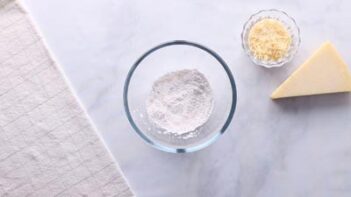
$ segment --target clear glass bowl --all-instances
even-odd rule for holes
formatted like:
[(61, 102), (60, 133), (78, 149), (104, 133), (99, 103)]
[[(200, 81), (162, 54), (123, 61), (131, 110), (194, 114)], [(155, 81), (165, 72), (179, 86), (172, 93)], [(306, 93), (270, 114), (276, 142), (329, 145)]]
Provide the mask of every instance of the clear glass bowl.
[[(146, 142), (154, 147), (167, 152), (177, 153), (192, 152), (203, 148), (207, 146), (217, 139), (226, 130), (230, 123), (234, 114), (237, 98), (236, 88), (234, 79), (228, 66), (218, 54), (206, 47), (192, 42), (179, 40), (165, 43), (152, 48), (143, 54), (134, 64), (131, 68), (127, 76), (124, 87), (124, 106), (129, 122), (139, 136)], [(191, 133), (192, 137), (182, 136), (177, 136), (173, 134), (162, 134), (160, 129), (156, 127), (149, 121), (145, 105), (153, 84), (161, 76), (173, 71), (181, 70), (183, 69), (196, 69), (205, 75), (209, 82), (213, 92), (213, 97), (214, 101), (212, 113), (206, 123), (195, 131)]]
[[(268, 68), (275, 67), (279, 67), (283, 65), (292, 60), (296, 53), (299, 47), (301, 41), (300, 36), (300, 31), (294, 19), (287, 14), (283, 11), (278, 10), (274, 9), (267, 10), (262, 10), (252, 15), (244, 25), (241, 36), (242, 42), (242, 46), (245, 52), (253, 62), (257, 65), (263, 66)], [(253, 25), (254, 25), (259, 21), (267, 18), (276, 19), (283, 23), (292, 37), (292, 42), (287, 54), (284, 57), (277, 61), (266, 61), (258, 59), (252, 54), (248, 44), (248, 36), (251, 29)]]

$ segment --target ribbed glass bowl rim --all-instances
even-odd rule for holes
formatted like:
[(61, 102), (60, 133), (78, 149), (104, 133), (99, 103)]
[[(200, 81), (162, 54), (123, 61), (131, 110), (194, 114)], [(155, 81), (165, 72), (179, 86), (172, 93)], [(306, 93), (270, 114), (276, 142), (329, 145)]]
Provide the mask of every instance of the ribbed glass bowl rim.
[[(248, 19), (244, 24), (242, 28), (241, 37), (241, 44), (246, 54), (254, 64), (268, 68), (279, 67), (280, 67), (291, 61), (297, 53), (300, 45), (301, 43), (300, 29), (296, 22), (296, 20), (284, 11), (277, 9), (262, 9), (264, 10), (260, 10), (251, 15)], [(296, 48), (293, 52), (293, 53), (290, 57), (279, 63), (275, 64), (268, 64), (270, 65), (265, 64), (254, 58), (252, 54), (250, 53), (249, 49), (246, 48), (244, 42), (246, 42), (244, 38), (244, 33), (250, 21), (256, 16), (265, 12), (276, 12), (280, 14), (284, 15), (292, 21), (298, 33), (296, 35), (298, 39), (296, 44)]]
[[(127, 75), (124, 85), (123, 96), (124, 108), (129, 122), (136, 133), (148, 144), (155, 148), (166, 152), (175, 153), (187, 153), (196, 151), (204, 148), (208, 146), (214, 142), (221, 135), (225, 132), (231, 121), (234, 115), (235, 110), (237, 101), (237, 94), (235, 81), (233, 76), (228, 66), (225, 62), (217, 53), (210, 49), (200, 44), (188, 41), (182, 40), (175, 40), (160, 44), (152, 48), (147, 51), (140, 57), (136, 61), (130, 69)], [(146, 136), (142, 130), (138, 128), (132, 117), (129, 106), (128, 101), (128, 97), (129, 85), (131, 81), (134, 72), (143, 60), (154, 52), (163, 48), (173, 46), (175, 45), (184, 45), (194, 47), (202, 50), (206, 52), (212, 56), (218, 61), (225, 71), (229, 79), (231, 85), (232, 97), (231, 109), (230, 110), (227, 118), (224, 124), (218, 133), (205, 142), (195, 146), (186, 148), (172, 148), (161, 144), (153, 140)]]

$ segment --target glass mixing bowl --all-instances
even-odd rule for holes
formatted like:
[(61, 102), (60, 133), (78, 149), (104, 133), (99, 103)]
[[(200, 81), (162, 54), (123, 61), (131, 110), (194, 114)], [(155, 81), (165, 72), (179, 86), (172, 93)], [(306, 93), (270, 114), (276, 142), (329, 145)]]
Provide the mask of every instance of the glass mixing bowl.
[[(127, 76), (124, 87), (124, 106), (129, 122), (138, 135), (149, 144), (158, 149), (168, 152), (177, 153), (192, 152), (204, 148), (216, 140), (226, 130), (230, 123), (234, 114), (237, 98), (235, 82), (232, 74), (228, 66), (218, 54), (206, 47), (192, 42), (178, 40), (164, 43), (152, 48), (143, 54), (134, 64), (131, 68)], [(146, 101), (151, 91), (153, 83), (160, 77), (171, 72), (185, 69), (196, 69), (205, 75), (209, 82), (212, 89), (214, 102), (213, 106), (213, 110), (207, 122), (187, 136), (168, 134), (164, 134), (161, 129), (156, 127), (149, 119), (146, 110)]]

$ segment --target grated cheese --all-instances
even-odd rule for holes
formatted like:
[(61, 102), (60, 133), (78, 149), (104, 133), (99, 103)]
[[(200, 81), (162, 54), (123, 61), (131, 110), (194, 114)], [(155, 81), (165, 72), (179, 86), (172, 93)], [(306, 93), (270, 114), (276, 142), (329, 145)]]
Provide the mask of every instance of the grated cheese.
[(279, 20), (268, 18), (270, 19), (263, 19), (255, 24), (254, 24), (249, 33), (248, 40), (250, 50), (256, 58), (260, 60), (271, 61), (276, 61), (282, 58), (287, 54), (291, 44), (292, 40), (290, 34), (282, 22), (278, 21)]

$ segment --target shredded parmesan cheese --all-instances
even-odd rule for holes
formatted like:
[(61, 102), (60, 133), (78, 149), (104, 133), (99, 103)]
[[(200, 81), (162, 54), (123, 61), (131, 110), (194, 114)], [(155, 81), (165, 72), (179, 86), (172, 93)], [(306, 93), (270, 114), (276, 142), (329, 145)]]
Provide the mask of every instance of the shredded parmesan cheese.
[(249, 33), (248, 39), (249, 47), (251, 51), (256, 58), (260, 60), (271, 61), (276, 61), (282, 58), (287, 54), (291, 44), (292, 40), (291, 36), (286, 28), (283, 23), (275, 19), (268, 18), (270, 19), (263, 19), (258, 22), (254, 24)]

